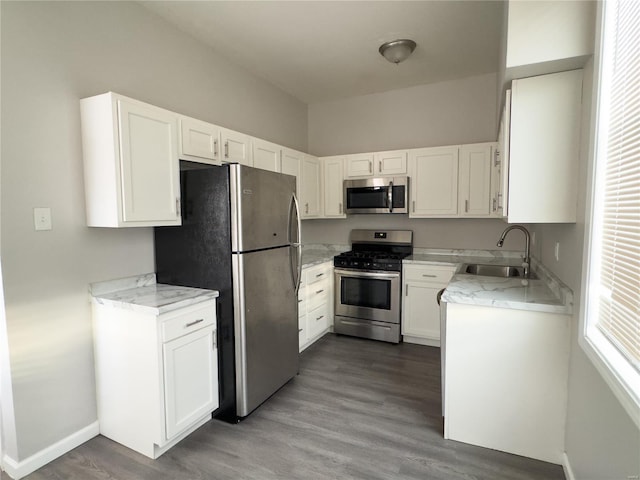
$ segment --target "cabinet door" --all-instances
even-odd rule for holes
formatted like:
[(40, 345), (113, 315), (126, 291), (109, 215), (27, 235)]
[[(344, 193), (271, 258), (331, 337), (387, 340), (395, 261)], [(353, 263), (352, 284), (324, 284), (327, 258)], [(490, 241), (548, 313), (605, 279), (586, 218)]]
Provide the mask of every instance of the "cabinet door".
[(223, 128), (221, 130), (222, 160), (227, 163), (237, 163), (248, 166), (253, 166), (251, 146), (251, 137), (244, 134)]
[(344, 161), (343, 157), (329, 157), (322, 159), (323, 165), (324, 189), (324, 217), (331, 218), (347, 218), (343, 206), (344, 189), (343, 185), (344, 179)]
[(411, 206), (410, 217), (456, 217), (458, 210), (458, 146), (411, 150), (409, 154), (409, 174), (411, 178), (410, 190), (411, 194)]
[(253, 167), (280, 173), (280, 146), (260, 139), (255, 138), (252, 140), (253, 152)]
[(402, 335), (414, 336), (434, 340), (440, 340), (440, 307), (437, 303), (437, 294), (443, 287), (421, 282), (406, 281), (404, 286), (405, 292), (402, 331)]
[(181, 117), (180, 122), (180, 158), (193, 161), (202, 161), (205, 163), (220, 164), (220, 157), (219, 138), (220, 128), (215, 125), (211, 124), (187, 117)]
[(490, 199), (491, 161), (493, 144), (482, 144), (464, 145), (460, 147), (459, 172), (459, 215), (467, 217), (488, 217), (490, 214)]
[(180, 225), (179, 192), (179, 171), (177, 131), (178, 123), (177, 115), (167, 111), (148, 105), (117, 100), (119, 124), (123, 222), (162, 222), (167, 225), (172, 224)]
[(508, 223), (566, 223), (575, 222), (577, 217), (577, 181), (580, 132), (580, 119), (582, 88), (582, 69), (514, 80), (512, 85), (509, 164)]
[(218, 407), (218, 381), (217, 350), (215, 343), (215, 330), (211, 328), (204, 328), (198, 331), (178, 338), (163, 345), (165, 410), (166, 439), (170, 439), (193, 423)]
[(281, 173), (291, 175), (296, 177), (296, 193), (299, 194), (301, 187), (300, 179), (301, 175), (301, 165), (303, 154), (293, 150), (283, 148), (281, 151), (281, 156), (280, 169)]
[(381, 175), (402, 175), (407, 173), (407, 151), (392, 151), (390, 152), (380, 152), (374, 154), (374, 161), (376, 174)]
[(362, 154), (356, 154), (347, 156), (346, 161), (346, 178), (352, 178), (372, 176), (374, 172), (373, 165), (373, 153), (364, 153)]
[(320, 163), (318, 158), (305, 155), (302, 161), (301, 182), (302, 186), (299, 197), (300, 198), (301, 218), (318, 218), (321, 214), (320, 210), (321, 204), (321, 190)]

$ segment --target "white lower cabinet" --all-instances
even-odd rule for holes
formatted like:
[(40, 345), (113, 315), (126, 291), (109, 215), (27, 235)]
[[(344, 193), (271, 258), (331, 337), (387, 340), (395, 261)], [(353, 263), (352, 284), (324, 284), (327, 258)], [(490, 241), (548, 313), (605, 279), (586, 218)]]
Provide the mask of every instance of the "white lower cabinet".
[(320, 338), (332, 328), (333, 324), (333, 262), (329, 261), (321, 264), (303, 268), (301, 285), (298, 295), (300, 352)]
[(158, 315), (100, 304), (94, 300), (93, 314), (98, 416), (101, 434), (150, 458), (156, 458), (211, 418), (211, 413), (219, 406), (218, 373), (218, 354), (216, 342), (216, 309), (214, 300), (207, 301)]
[(404, 342), (435, 346), (440, 346), (440, 308), (437, 301), (437, 294), (446, 287), (455, 272), (456, 266), (435, 266), (415, 264), (404, 264), (403, 269), (403, 288), (402, 333)]
[(460, 304), (446, 303), (446, 338), (443, 359), (443, 390), (444, 438), (559, 464), (563, 462), (571, 324), (571, 316), (564, 314)]

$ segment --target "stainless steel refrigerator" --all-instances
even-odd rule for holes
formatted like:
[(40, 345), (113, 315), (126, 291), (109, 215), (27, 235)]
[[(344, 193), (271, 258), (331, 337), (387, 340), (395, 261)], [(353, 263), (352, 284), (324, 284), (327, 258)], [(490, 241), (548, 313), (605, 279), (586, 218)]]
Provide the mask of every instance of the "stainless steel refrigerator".
[(295, 189), (295, 177), (239, 165), (209, 166), (181, 161), (182, 227), (157, 227), (154, 233), (157, 282), (220, 290), (217, 307), (220, 391), (220, 409), (213, 415), (226, 421), (236, 421), (250, 413), (298, 373), (298, 336), (297, 291), (300, 281), (300, 226)]

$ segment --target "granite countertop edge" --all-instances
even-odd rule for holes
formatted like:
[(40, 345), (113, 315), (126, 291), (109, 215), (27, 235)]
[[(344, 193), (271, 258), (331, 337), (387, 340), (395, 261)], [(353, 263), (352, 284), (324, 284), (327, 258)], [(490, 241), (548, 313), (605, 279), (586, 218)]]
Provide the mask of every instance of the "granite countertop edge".
[(155, 283), (155, 274), (145, 274), (126, 278), (94, 283), (90, 285), (90, 293), (94, 302), (100, 305), (129, 310), (152, 315), (158, 315), (200, 303), (209, 300), (217, 298), (220, 292), (211, 290)]

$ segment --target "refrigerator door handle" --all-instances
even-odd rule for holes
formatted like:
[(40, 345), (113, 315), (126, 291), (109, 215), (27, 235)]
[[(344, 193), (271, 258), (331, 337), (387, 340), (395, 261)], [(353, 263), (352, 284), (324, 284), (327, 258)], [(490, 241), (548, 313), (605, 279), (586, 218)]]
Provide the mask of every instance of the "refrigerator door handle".
[(294, 192), (292, 198), (292, 202), (295, 209), (296, 218), (297, 226), (297, 237), (295, 242), (291, 242), (292, 246), (297, 249), (297, 279), (294, 273), (293, 264), (291, 270), (292, 278), (295, 288), (295, 292), (297, 296), (299, 289), (301, 281), (302, 267), (302, 255), (301, 232), (301, 222), (299, 206), (298, 200)]

